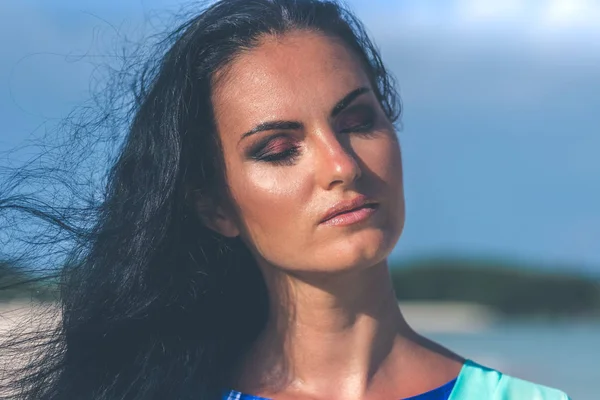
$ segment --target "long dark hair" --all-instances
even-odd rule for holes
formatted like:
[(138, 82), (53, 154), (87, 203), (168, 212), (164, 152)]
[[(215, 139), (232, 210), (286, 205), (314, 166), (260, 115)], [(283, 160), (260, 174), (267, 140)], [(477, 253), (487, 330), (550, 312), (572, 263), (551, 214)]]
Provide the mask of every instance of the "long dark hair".
[[(107, 176), (103, 194), (80, 208), (64, 207), (36, 200), (34, 193), (13, 195), (23, 173), (10, 175), (0, 188), (0, 216), (23, 212), (49, 223), (54, 231), (67, 231), (73, 243), (60, 270), (60, 318), (56, 329), (11, 338), (2, 345), (4, 352), (26, 345), (35, 347), (34, 356), (23, 366), (4, 373), (2, 389), (8, 398), (32, 399), (218, 399), (234, 367), (264, 326), (268, 315), (268, 297), (264, 281), (253, 257), (239, 239), (224, 238), (202, 224), (195, 204), (199, 198), (215, 203), (227, 198), (227, 187), (219, 141), (214, 126), (211, 101), (214, 74), (244, 50), (253, 48), (264, 35), (280, 35), (292, 30), (310, 30), (341, 39), (362, 61), (377, 97), (391, 122), (398, 120), (400, 108), (394, 85), (364, 27), (350, 12), (335, 1), (305, 0), (221, 0), (204, 9), (172, 32), (159, 44), (155, 55), (144, 62), (132, 87), (132, 101), (126, 115), (127, 132)], [(81, 186), (73, 184), (74, 195), (81, 199)], [(74, 172), (54, 170), (50, 177)], [(72, 215), (82, 216), (78, 224), (73, 223)], [(102, 118), (110, 119), (110, 110)]]

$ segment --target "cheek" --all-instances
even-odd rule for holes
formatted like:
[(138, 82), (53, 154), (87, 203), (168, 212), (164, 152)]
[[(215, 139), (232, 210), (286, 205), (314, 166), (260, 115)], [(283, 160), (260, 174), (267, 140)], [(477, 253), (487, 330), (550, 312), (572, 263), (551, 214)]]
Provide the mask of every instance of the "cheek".
[(387, 218), (387, 224), (385, 229), (389, 237), (395, 242), (403, 230), (405, 219), (405, 204), (403, 182), (403, 173), (401, 152), (400, 145), (394, 133), (391, 133), (381, 140), (377, 139), (374, 142), (362, 149), (357, 147), (357, 154), (363, 162), (364, 182), (369, 191), (378, 195), (384, 203), (384, 207)]
[(387, 160), (386, 161), (387, 166), (385, 170), (386, 172), (386, 176), (388, 176), (392, 183), (399, 185), (402, 190), (403, 182), (403, 169), (402, 162), (401, 149), (398, 141), (391, 142), (386, 155)]
[(249, 237), (247, 239), (257, 247), (262, 247), (267, 244), (266, 241), (273, 242), (283, 237), (291, 227), (297, 226), (304, 209), (309, 202), (311, 191), (307, 184), (308, 180), (302, 170), (295, 170), (293, 174), (289, 172), (289, 167), (274, 167), (258, 165), (243, 169), (238, 167), (236, 176), (231, 178), (229, 183), (231, 192), (239, 211), (240, 217)]
[(371, 184), (377, 184), (387, 186), (394, 186), (398, 185), (402, 186), (402, 161), (399, 143), (396, 138), (395, 133), (390, 132), (383, 137), (374, 139), (356, 139), (357, 143), (352, 145), (363, 164), (364, 173), (371, 176), (366, 179), (372, 181)]

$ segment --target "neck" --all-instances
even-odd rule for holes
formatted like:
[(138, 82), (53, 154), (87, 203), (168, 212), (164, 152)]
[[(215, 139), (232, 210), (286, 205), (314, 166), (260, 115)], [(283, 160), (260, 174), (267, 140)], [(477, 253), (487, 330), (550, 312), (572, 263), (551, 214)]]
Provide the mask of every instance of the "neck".
[(344, 397), (340, 391), (348, 393), (348, 399), (359, 393), (362, 399), (379, 374), (396, 373), (399, 358), (389, 355), (411, 353), (414, 334), (403, 318), (397, 303), (386, 261), (364, 270), (332, 274), (309, 274), (301, 276), (291, 276), (280, 271), (270, 271), (265, 275), (270, 294), (270, 318), (266, 328), (247, 357), (239, 386), (268, 397), (283, 391), (290, 391), (307, 394), (313, 393), (321, 397), (335, 389), (336, 398)]

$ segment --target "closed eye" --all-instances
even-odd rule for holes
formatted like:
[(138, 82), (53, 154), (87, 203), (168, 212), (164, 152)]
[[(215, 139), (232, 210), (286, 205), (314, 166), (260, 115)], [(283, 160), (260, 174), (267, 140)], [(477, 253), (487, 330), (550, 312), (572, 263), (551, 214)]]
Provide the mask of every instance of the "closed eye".
[(271, 163), (277, 165), (292, 165), (295, 159), (299, 154), (299, 147), (294, 147), (283, 151), (282, 152), (267, 154), (261, 157), (257, 160)]
[(290, 137), (284, 133), (268, 137), (258, 143), (250, 149), (248, 157), (257, 161), (267, 162), (279, 165), (291, 165), (300, 152), (300, 146), (296, 139)]
[(376, 119), (376, 113), (370, 105), (360, 104), (355, 106), (351, 107), (341, 114), (336, 122), (336, 131), (343, 134), (350, 133), (368, 133), (372, 131), (375, 125)]

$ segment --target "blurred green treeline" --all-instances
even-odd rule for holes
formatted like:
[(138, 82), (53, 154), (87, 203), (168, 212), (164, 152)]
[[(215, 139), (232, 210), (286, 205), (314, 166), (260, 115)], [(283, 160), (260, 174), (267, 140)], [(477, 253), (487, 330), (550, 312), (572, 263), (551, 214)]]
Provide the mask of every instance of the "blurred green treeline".
[(20, 301), (24, 300), (47, 301), (55, 301), (58, 297), (58, 285), (55, 279), (42, 279), (34, 273), (20, 266), (16, 266), (6, 262), (0, 261), (0, 302)]
[[(555, 269), (549, 272), (508, 261), (503, 261), (488, 259), (466, 259), (443, 257), (438, 257), (393, 264), (390, 269), (394, 285), (399, 301), (407, 301), (468, 302), (488, 306), (494, 311), (509, 317), (557, 318), (568, 317), (600, 318), (600, 279), (571, 274), (565, 269)], [(41, 281), (32, 273), (9, 264), (0, 262), (0, 302), (26, 300), (51, 301), (57, 298), (57, 282)]]
[(497, 312), (509, 317), (526, 317), (535, 316), (540, 318), (575, 317), (587, 317), (600, 318), (600, 278), (593, 278), (571, 273), (565, 266), (553, 268), (549, 270), (509, 261), (486, 259), (436, 257), (436, 258), (423, 259), (392, 266), (391, 273), (397, 296), (402, 301), (454, 301), (475, 303), (488, 306)]

